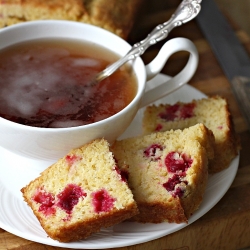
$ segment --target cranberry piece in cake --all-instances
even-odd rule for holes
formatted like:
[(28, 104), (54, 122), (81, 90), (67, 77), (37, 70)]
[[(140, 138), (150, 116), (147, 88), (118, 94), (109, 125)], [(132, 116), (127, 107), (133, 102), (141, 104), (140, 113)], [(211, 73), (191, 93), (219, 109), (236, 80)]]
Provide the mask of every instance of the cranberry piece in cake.
[(176, 105), (172, 105), (166, 108), (165, 112), (160, 113), (159, 116), (160, 118), (168, 121), (172, 121), (176, 119), (174, 118), (177, 118), (177, 113), (179, 109), (179, 104), (174, 104)]
[(166, 156), (165, 161), (166, 166), (169, 173), (176, 173), (171, 177), (169, 178), (167, 182), (163, 184), (164, 188), (168, 191), (175, 197), (177, 196), (180, 197), (184, 194), (185, 190), (185, 186), (189, 183), (183, 179), (186, 175), (187, 168), (188, 169), (194, 161), (185, 154), (184, 153), (180, 154), (177, 152), (171, 152)]
[(115, 166), (115, 170), (120, 176), (122, 181), (127, 182), (128, 178), (128, 172), (124, 170), (119, 169), (119, 167)]
[(109, 193), (104, 189), (102, 189), (93, 193), (92, 194), (92, 200), (94, 208), (94, 211), (97, 213), (103, 212), (107, 212), (111, 210), (112, 209), (114, 205), (115, 199), (109, 195)]
[(65, 158), (66, 162), (71, 166), (76, 162), (80, 160), (82, 158), (76, 155), (67, 155)]
[(176, 185), (180, 183), (181, 183), (180, 176), (179, 176), (175, 174), (174, 176), (173, 174), (173, 177), (168, 179), (168, 181), (162, 185), (166, 188), (167, 191), (172, 191), (174, 190)]
[(38, 203), (40, 204), (39, 211), (40, 212), (47, 216), (54, 214), (56, 211), (54, 207), (55, 198), (52, 194), (45, 191), (42, 188), (37, 191), (37, 193), (33, 196), (33, 200)]
[(162, 124), (157, 124), (156, 129), (155, 127), (155, 131), (159, 132), (160, 131), (162, 130), (163, 126)]
[(155, 161), (159, 160), (162, 154), (161, 153), (163, 149), (163, 147), (161, 145), (157, 144), (152, 144), (152, 145), (145, 149), (143, 153), (145, 154), (143, 155), (149, 158), (150, 158)]
[[(185, 186), (189, 183), (187, 181), (183, 180), (182, 179), (184, 178), (176, 174), (174, 174), (173, 177), (169, 178), (167, 182), (163, 184), (163, 186), (167, 191), (171, 192), (174, 197), (179, 196), (177, 197), (181, 197), (184, 194), (185, 190)], [(180, 184), (182, 185), (177, 185)]]
[(176, 119), (183, 119), (190, 118), (194, 116), (194, 112), (195, 104), (193, 103), (189, 103), (185, 104), (181, 104), (183, 105), (177, 104), (171, 105), (167, 107), (165, 111), (159, 114), (159, 117), (167, 121), (173, 121)]
[(86, 197), (87, 194), (81, 189), (81, 187), (75, 184), (68, 184), (62, 192), (57, 195), (58, 200), (59, 199), (57, 203), (57, 206), (64, 210), (66, 213), (70, 214), (72, 211), (74, 207), (78, 202), (81, 197)]
[(173, 173), (180, 172), (185, 172), (191, 165), (193, 161), (188, 157), (184, 154), (180, 154), (177, 152), (171, 152), (166, 156), (165, 161), (165, 163), (167, 168), (169, 172)]
[(186, 103), (188, 104), (183, 104), (185, 105), (181, 106), (179, 117), (182, 119), (190, 118), (194, 116), (194, 112), (195, 104), (193, 103)]

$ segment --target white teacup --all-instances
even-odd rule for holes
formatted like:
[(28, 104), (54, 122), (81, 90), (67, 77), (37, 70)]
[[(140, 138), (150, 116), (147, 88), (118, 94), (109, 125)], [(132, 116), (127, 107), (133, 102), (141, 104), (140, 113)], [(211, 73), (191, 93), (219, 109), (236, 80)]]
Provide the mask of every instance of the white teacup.
[[(131, 103), (118, 113), (104, 120), (94, 123), (77, 127), (65, 128), (42, 128), (23, 125), (10, 121), (0, 117), (0, 146), (18, 155), (43, 160), (56, 160), (66, 154), (70, 149), (78, 147), (94, 139), (104, 137), (111, 143), (125, 131), (140, 108), (151, 103), (176, 90), (189, 81), (195, 72), (198, 64), (198, 54), (195, 46), (190, 40), (183, 38), (177, 38), (167, 41), (156, 57), (152, 62), (145, 66), (140, 57), (131, 63), (137, 79), (138, 89), (135, 97)], [(79, 39), (85, 41), (94, 43), (110, 50), (121, 56), (125, 55), (131, 47), (127, 42), (115, 35), (103, 29), (90, 25), (74, 22), (49, 20), (51, 21), (41, 21), (27, 22), (20, 24), (11, 26), (0, 30), (0, 49), (1, 49), (19, 42), (42, 38), (62, 38)], [(189, 60), (183, 70), (174, 77), (156, 88), (152, 89), (145, 93), (145, 88), (148, 80), (152, 78), (159, 73), (170, 56), (174, 53), (180, 51), (188, 51), (190, 54)]]

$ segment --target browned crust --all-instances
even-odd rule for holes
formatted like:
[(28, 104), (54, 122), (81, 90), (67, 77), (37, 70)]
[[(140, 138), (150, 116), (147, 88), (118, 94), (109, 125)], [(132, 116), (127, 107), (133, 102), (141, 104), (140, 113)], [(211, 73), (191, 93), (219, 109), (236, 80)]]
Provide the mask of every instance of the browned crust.
[(92, 24), (111, 30), (115, 31), (115, 33), (124, 38), (127, 37), (133, 25), (138, 8), (142, 0), (109, 0), (108, 2), (105, 0), (84, 0), (84, 4), (86, 8)]
[(170, 202), (168, 203), (154, 202), (150, 203), (144, 202), (137, 202), (137, 205), (139, 209), (140, 213), (137, 215), (131, 218), (132, 221), (135, 221), (143, 223), (161, 223), (165, 221), (165, 222), (174, 223), (180, 223), (187, 222), (188, 221), (183, 209), (179, 198), (176, 198), (172, 197)]
[[(33, 203), (24, 195), (24, 199), (31, 208), (35, 216), (36, 216), (42, 227), (48, 235), (51, 238), (60, 242), (68, 242), (81, 240), (86, 238), (92, 234), (99, 232), (103, 228), (109, 227), (119, 223), (132, 217), (138, 213), (138, 209), (136, 203), (131, 204), (127, 206), (123, 209), (115, 209), (105, 214), (101, 213), (96, 215), (96, 217), (77, 223), (68, 225), (65, 222), (65, 227), (61, 227), (56, 230), (49, 230), (47, 221), (42, 217), (40, 213), (36, 211), (33, 207)], [(25, 191), (22, 188), (21, 192)]]
[(215, 152), (214, 154), (215, 138), (213, 132), (209, 129), (203, 124), (199, 124), (201, 125), (200, 128), (203, 131), (202, 136), (203, 134), (203, 138), (197, 138), (197, 139), (199, 142), (205, 149), (207, 153), (207, 156), (209, 160), (214, 159)]
[(138, 10), (142, 0), (108, 0), (110, 1), (102, 0), (45, 0), (47, 1), (39, 0), (0, 0), (0, 27), (8, 26), (17, 23), (26, 21), (50, 19), (63, 20), (72, 20), (91, 24), (99, 26), (112, 32), (125, 39), (127, 38), (132, 27)]
[[(194, 178), (193, 176), (193, 181), (192, 185), (188, 185), (186, 186), (186, 190), (184, 194), (180, 199), (182, 207), (185, 212), (185, 216), (189, 219), (192, 215), (200, 206), (202, 202), (205, 191), (207, 186), (208, 176), (208, 162), (206, 154), (206, 151), (203, 147), (203, 149), (199, 157), (200, 158), (196, 158), (197, 162), (196, 166), (197, 165), (198, 169), (194, 169), (196, 170), (191, 174), (196, 176)], [(200, 173), (198, 174), (195, 173)]]
[[(118, 210), (116, 209), (112, 211), (108, 214), (101, 215), (88, 221), (80, 222), (73, 225), (68, 226), (70, 227), (61, 228), (56, 232), (51, 233), (47, 232), (50, 237), (55, 240), (57, 240), (61, 242), (69, 242), (84, 239), (91, 235), (91, 234), (99, 232), (102, 228), (106, 228), (122, 222), (123, 221), (129, 218), (138, 213), (137, 207), (134, 203), (124, 209)], [(43, 226), (42, 221), (40, 221), (40, 222), (43, 228)]]
[[(226, 101), (226, 105), (225, 110), (227, 115), (226, 120), (227, 125), (229, 129), (225, 135), (227, 139), (224, 142), (215, 144), (215, 150), (216, 154), (214, 158), (211, 162), (212, 169), (211, 167), (209, 170), (210, 173), (216, 173), (228, 168), (231, 162), (238, 154), (240, 149), (241, 149), (240, 140), (238, 136), (235, 131), (233, 121), (228, 102), (225, 98), (222, 98)], [(212, 98), (218, 98), (217, 96), (213, 96)]]

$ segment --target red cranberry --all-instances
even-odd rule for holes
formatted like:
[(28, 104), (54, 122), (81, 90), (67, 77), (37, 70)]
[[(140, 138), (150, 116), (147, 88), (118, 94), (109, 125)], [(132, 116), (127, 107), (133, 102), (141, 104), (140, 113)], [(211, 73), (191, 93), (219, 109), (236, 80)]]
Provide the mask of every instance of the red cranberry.
[(193, 161), (193, 160), (188, 157), (184, 154), (180, 154), (176, 152), (171, 152), (166, 156), (165, 160), (165, 164), (167, 168), (168, 172), (174, 173), (179, 172), (185, 172), (191, 165)]
[(143, 153), (144, 153), (145, 156), (152, 159), (152, 160), (156, 160), (155, 161), (160, 159), (159, 152), (160, 151), (164, 150), (163, 149), (163, 147), (161, 145), (157, 144), (152, 144), (152, 145), (145, 149)]
[(97, 213), (103, 212), (107, 212), (111, 210), (113, 208), (115, 200), (115, 198), (111, 197), (105, 189), (102, 189), (93, 193), (92, 194), (92, 200), (94, 208), (94, 211)]
[(177, 119), (177, 113), (179, 109), (180, 105), (178, 104), (174, 104), (176, 105), (172, 105), (166, 108), (165, 112), (160, 113), (159, 116), (160, 118), (168, 121), (173, 121), (176, 117)]
[(161, 131), (163, 127), (162, 124), (158, 124), (155, 129), (155, 131)]
[(194, 116), (194, 112), (195, 104), (193, 103), (186, 103), (188, 104), (178, 105), (180, 104), (175, 104), (167, 107), (165, 111), (159, 114), (159, 117), (167, 121), (173, 121), (177, 118), (182, 119), (190, 118)]
[(50, 193), (48, 193), (41, 189), (34, 195), (33, 200), (38, 203), (41, 204), (39, 208), (39, 212), (41, 212), (45, 214), (47, 216), (54, 214), (56, 210), (55, 209), (53, 206), (54, 204), (55, 199), (53, 195)]
[(67, 163), (71, 166), (77, 161), (78, 161), (82, 158), (76, 155), (67, 155), (65, 158)]
[(184, 193), (185, 192), (183, 188), (182, 190), (180, 187), (177, 187), (173, 194), (174, 197), (178, 197), (176, 196), (181, 197), (182, 197), (182, 196)]
[(194, 115), (194, 111), (195, 105), (194, 103), (190, 103), (188, 104), (184, 104), (180, 110), (180, 118), (184, 119), (193, 117)]
[(74, 207), (78, 202), (81, 197), (86, 197), (87, 194), (83, 191), (81, 187), (75, 184), (68, 184), (62, 192), (57, 195), (58, 200), (59, 199), (57, 203), (57, 206), (64, 210), (66, 213), (70, 214), (72, 211)]
[(124, 170), (119, 169), (116, 165), (115, 167), (115, 171), (121, 176), (121, 180), (125, 182), (127, 182), (128, 178), (128, 172)]
[(177, 185), (181, 183), (185, 184), (186, 186), (188, 183), (187, 181), (183, 181), (179, 175), (175, 174), (174, 174), (172, 178), (169, 178), (167, 182), (163, 184), (163, 186), (169, 193), (170, 191), (175, 198), (176, 196), (180, 197), (184, 194), (184, 190), (182, 188), (178, 187), (176, 189), (176, 185)]
[(178, 175), (174, 175), (171, 179), (170, 177), (167, 182), (163, 184), (164, 188), (168, 191), (169, 191), (169, 192), (174, 190), (176, 185), (180, 183), (181, 183), (180, 177)]

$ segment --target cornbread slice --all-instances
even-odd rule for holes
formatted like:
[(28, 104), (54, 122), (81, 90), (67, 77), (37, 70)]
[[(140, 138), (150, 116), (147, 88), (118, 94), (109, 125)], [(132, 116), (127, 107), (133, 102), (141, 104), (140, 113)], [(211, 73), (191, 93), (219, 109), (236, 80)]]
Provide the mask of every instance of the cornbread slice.
[(63, 158), (48, 168), (36, 179), (31, 182), (25, 187), (21, 189), (24, 199), (31, 208), (49, 237), (62, 242), (68, 242), (83, 239), (94, 233), (99, 231), (102, 227), (109, 227), (133, 216), (138, 213), (137, 207), (130, 189), (120, 174), (120, 170), (117, 167), (112, 154), (109, 150), (109, 146), (106, 140), (102, 139), (98, 139), (80, 148), (72, 150)]
[(108, 0), (110, 1), (102, 0), (45, 0), (47, 1), (39, 0), (0, 0), (0, 27), (5, 27), (17, 23), (26, 21), (50, 19), (61, 20), (67, 20), (83, 22), (99, 26), (112, 32), (125, 39), (126, 39), (133, 25), (141, 0)]
[(122, 172), (127, 173), (128, 179), (128, 183), (133, 193), (139, 209), (140, 213), (132, 218), (132, 220), (145, 223), (147, 222), (158, 223), (166, 221), (178, 223), (187, 222), (189, 217), (198, 209), (202, 201), (206, 186), (208, 177), (208, 155), (212, 156), (214, 138), (208, 129), (207, 130), (203, 124), (199, 124), (183, 130), (173, 130), (164, 132), (160, 132), (134, 138), (125, 139), (114, 143), (111, 148)]
[(183, 129), (194, 125), (198, 123), (202, 123), (213, 132), (215, 139), (215, 149), (214, 147), (215, 156), (209, 165), (209, 173), (215, 173), (227, 168), (232, 160), (237, 156), (240, 146), (239, 141), (235, 132), (228, 104), (225, 98), (218, 96), (212, 96), (214, 97), (205, 98), (187, 103), (179, 102), (173, 105), (167, 104), (162, 104), (158, 106), (153, 105), (146, 108), (143, 119), (143, 130), (145, 135), (156, 131), (165, 131), (173, 129)]

